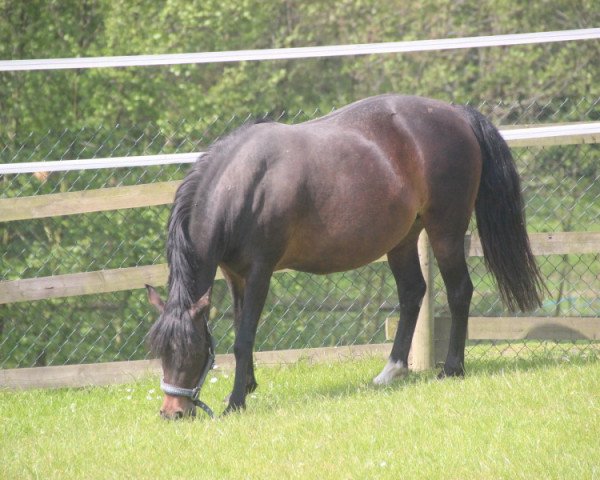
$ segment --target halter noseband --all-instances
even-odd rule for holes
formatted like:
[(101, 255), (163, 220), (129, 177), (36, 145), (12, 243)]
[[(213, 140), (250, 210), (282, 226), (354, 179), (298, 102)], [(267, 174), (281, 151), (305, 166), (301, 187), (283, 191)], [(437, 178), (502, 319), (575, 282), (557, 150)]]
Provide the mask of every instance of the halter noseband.
[(199, 394), (209, 372), (213, 368), (215, 359), (215, 342), (207, 322), (207, 330), (210, 340), (209, 357), (205, 367), (195, 388), (192, 389), (180, 387), (166, 383), (163, 378), (160, 383), (160, 387), (163, 392), (168, 395), (173, 396), (185, 397), (190, 399), (194, 405), (202, 409), (209, 417), (214, 418), (215, 416), (213, 411), (203, 402), (199, 398)]

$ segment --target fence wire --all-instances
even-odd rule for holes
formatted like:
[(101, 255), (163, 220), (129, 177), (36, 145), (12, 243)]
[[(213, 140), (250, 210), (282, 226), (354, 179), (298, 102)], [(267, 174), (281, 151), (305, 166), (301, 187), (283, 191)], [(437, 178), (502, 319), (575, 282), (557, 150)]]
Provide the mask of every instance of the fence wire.
[[(145, 359), (149, 354), (144, 338), (156, 317), (141, 289), (121, 292), (0, 305), (0, 368), (25, 367)], [(170, 206), (159, 206), (3, 223), (0, 232), (0, 281), (4, 281), (165, 263), (165, 230)], [(258, 333), (257, 350), (291, 349), (385, 342), (385, 318), (397, 316), (397, 293), (392, 277), (385, 262), (372, 264), (353, 271), (324, 276), (294, 272), (274, 274)], [(572, 145), (568, 146), (513, 148), (524, 190), (529, 232), (600, 231), (600, 152), (597, 145)], [(0, 133), (0, 163), (202, 151), (214, 140), (251, 118), (245, 114), (220, 118), (183, 121), (173, 125), (115, 126), (57, 132), (32, 133), (22, 138), (10, 138)], [(537, 258), (550, 292), (541, 308), (529, 315), (553, 317), (597, 317), (600, 310), (600, 253), (542, 256)], [(2, 176), (0, 198), (30, 196), (181, 179), (189, 166), (172, 165), (153, 167), (8, 175)], [(475, 104), (498, 124), (507, 125), (599, 120), (600, 99), (578, 98), (539, 103), (502, 102)], [(470, 341), (467, 357), (512, 356), (581, 353), (598, 356), (598, 341), (547, 341)], [(509, 316), (500, 302), (498, 293), (480, 258), (468, 259), (475, 290), (471, 312), (472, 316)], [(211, 315), (218, 353), (232, 352), (233, 339), (231, 302), (225, 283), (217, 280), (214, 288)], [(275, 120), (295, 123), (326, 114), (324, 111), (264, 113)], [(449, 316), (441, 277), (436, 273), (436, 314)]]

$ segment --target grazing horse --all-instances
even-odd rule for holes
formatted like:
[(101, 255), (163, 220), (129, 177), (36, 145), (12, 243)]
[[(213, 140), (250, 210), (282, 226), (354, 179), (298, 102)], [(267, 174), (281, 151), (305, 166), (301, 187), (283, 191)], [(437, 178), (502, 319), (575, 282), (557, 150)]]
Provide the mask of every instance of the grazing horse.
[(441, 376), (464, 376), (464, 352), (469, 310), (473, 289), (465, 260), (464, 237), (474, 208), (486, 264), (496, 278), (501, 297), (509, 308), (527, 310), (540, 305), (543, 283), (530, 248), (525, 225), (519, 178), (509, 148), (491, 122), (475, 109), (419, 97), (388, 94), (364, 99), (315, 120), (293, 125), (272, 122), (245, 125), (214, 144), (189, 172), (177, 191), (168, 226), (167, 257), (170, 269), (167, 302), (163, 302), (153, 288), (148, 286), (149, 300), (161, 313), (149, 334), (150, 346), (162, 360), (164, 400), (161, 414), (170, 419), (196, 413), (193, 400), (214, 358), (208, 321), (210, 292), (219, 266), (232, 293), (235, 321), (235, 381), (226, 412), (244, 408), (246, 395), (257, 387), (253, 366), (254, 338), (273, 272), (286, 268), (323, 275), (361, 267), (386, 254), (398, 289), (400, 321), (387, 365), (373, 382), (384, 385), (407, 372), (409, 350), (426, 285), (418, 262), (417, 237), (425, 228), (445, 284), (452, 319), (449, 348)]

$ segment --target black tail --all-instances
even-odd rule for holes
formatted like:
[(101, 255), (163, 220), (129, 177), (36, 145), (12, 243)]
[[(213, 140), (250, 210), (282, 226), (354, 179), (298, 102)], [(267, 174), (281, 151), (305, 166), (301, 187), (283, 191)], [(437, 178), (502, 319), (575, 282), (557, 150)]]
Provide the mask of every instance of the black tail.
[(502, 300), (513, 311), (518, 308), (522, 311), (531, 310), (541, 305), (542, 291), (545, 287), (531, 250), (526, 230), (523, 201), (520, 186), (520, 180), (509, 148), (500, 133), (484, 115), (470, 107), (462, 107), (479, 142), (483, 159), (481, 180), (475, 208), (478, 229), (486, 265), (496, 278)]

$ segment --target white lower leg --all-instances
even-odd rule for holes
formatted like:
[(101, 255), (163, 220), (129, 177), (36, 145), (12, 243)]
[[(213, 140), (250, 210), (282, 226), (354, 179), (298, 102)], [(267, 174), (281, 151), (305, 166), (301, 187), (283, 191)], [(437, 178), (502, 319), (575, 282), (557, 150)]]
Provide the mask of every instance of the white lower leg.
[(382, 371), (378, 376), (374, 378), (373, 382), (377, 385), (387, 385), (391, 383), (395, 378), (400, 377), (405, 377), (408, 373), (408, 369), (406, 365), (401, 361), (394, 361), (390, 358)]

